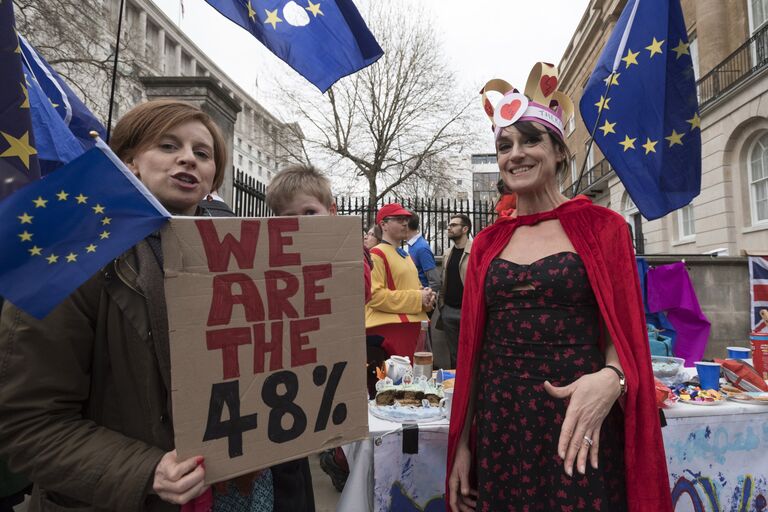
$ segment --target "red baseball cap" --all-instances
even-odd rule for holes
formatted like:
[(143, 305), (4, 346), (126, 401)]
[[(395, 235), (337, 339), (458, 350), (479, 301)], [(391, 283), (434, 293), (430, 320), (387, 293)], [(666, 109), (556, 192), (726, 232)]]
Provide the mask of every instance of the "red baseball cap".
[(379, 209), (376, 218), (376, 223), (378, 224), (383, 221), (384, 218), (394, 216), (412, 216), (411, 212), (398, 203), (391, 203), (383, 206)]

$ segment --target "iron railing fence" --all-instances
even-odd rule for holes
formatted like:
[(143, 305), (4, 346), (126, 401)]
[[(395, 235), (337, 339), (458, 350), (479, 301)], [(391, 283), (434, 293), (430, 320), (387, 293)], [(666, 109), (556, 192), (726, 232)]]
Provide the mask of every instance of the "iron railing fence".
[(768, 65), (768, 23), (756, 32), (743, 44), (697, 82), (700, 110), (721, 96), (729, 90)]

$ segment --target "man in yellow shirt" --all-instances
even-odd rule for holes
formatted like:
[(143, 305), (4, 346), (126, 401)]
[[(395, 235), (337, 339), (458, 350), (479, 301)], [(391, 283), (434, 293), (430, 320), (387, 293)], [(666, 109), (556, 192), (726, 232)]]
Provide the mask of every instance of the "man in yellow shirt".
[(422, 288), (416, 267), (412, 260), (400, 246), (407, 237), (407, 224), (411, 213), (396, 202), (381, 207), (376, 216), (376, 222), (382, 229), (382, 242), (370, 250), (373, 261), (373, 267), (371, 275), (371, 299), (366, 305), (366, 334), (383, 336), (382, 348), (390, 355), (408, 356), (412, 360), (421, 320), (428, 320), (426, 313), (434, 308), (436, 294), (429, 288)]

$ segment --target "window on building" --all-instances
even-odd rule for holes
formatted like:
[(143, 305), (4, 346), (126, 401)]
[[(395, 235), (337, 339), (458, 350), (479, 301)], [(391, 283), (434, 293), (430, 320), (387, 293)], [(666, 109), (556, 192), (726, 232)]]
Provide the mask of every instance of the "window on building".
[(567, 126), (567, 135), (570, 135), (575, 129), (576, 124), (575, 117), (576, 116), (572, 116), (569, 120)]
[(248, 167), (249, 171), (253, 171), (253, 162), (249, 160), (248, 163)]
[(248, 144), (248, 151), (249, 155), (252, 154), (252, 145), (250, 144)]
[(768, 132), (766, 132), (755, 141), (748, 155), (748, 168), (750, 187), (750, 204), (752, 212), (752, 224), (761, 223), (768, 221)]
[(689, 37), (689, 53), (691, 57), (693, 66), (695, 80), (698, 80), (700, 76), (699, 73), (698, 42), (696, 33), (694, 31)]
[(241, 147), (242, 144), (242, 140), (239, 136), (237, 139), (237, 147)]
[(237, 158), (238, 166), (242, 166), (243, 164), (243, 156), (239, 154)]
[(589, 171), (594, 165), (594, 153), (593, 144), (590, 145), (591, 139), (586, 141), (585, 146), (587, 163), (586, 164), (586, 170)]
[(750, 24), (752, 33), (756, 32), (759, 29), (768, 21), (768, 0), (750, 0), (749, 4), (750, 6)]
[(642, 222), (642, 217), (631, 197), (625, 192), (622, 204), (622, 212), (627, 222), (630, 233), (633, 241), (633, 245), (637, 254), (644, 254), (644, 238)]
[(572, 185), (575, 186), (578, 180), (578, 169), (577, 165), (576, 158), (574, 155), (570, 160), (571, 178)]
[(263, 170), (262, 166), (258, 166), (258, 175), (259, 177), (263, 177)]
[(456, 185), (459, 186), (461, 186), (463, 182), (463, 180), (461, 179), (457, 179), (456, 181)]
[(258, 160), (261, 161), (262, 159), (262, 152), (260, 151), (259, 150), (257, 154), (258, 156)]
[(684, 239), (692, 237), (695, 235), (694, 209), (692, 204), (685, 205), (685, 207), (678, 209), (678, 239)]

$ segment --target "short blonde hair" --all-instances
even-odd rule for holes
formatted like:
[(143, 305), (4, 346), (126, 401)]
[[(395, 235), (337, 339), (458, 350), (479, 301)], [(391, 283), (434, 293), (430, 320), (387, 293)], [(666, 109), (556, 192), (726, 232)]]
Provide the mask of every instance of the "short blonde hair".
[(284, 207), (298, 194), (302, 193), (317, 198), (325, 207), (330, 209), (334, 201), (329, 180), (321, 171), (312, 165), (296, 164), (287, 167), (280, 171), (271, 182), (267, 189), (266, 200), (267, 205), (274, 213), (279, 215)]

